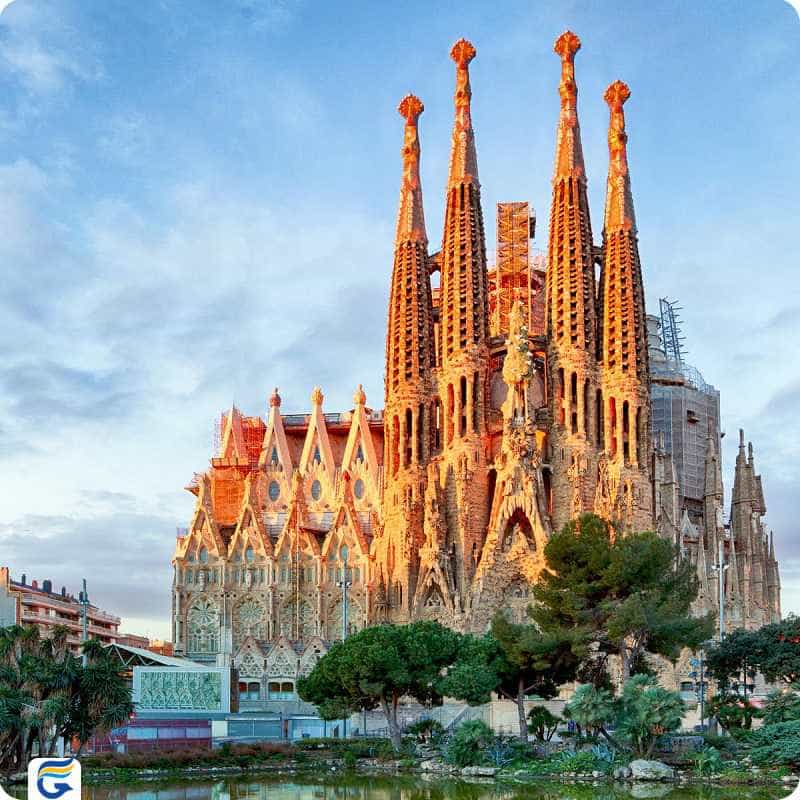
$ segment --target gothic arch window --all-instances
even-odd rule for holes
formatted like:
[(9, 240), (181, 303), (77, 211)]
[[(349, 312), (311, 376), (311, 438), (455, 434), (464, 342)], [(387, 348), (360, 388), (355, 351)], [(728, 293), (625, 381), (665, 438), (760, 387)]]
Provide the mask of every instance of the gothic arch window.
[(248, 652), (241, 658), (238, 669), (241, 677), (261, 677), (264, 670), (263, 659), (259, 659), (252, 652)]
[(315, 446), (315, 448), (312, 460), (313, 464), (317, 464), (321, 463), (321, 456), (319, 448), (319, 446)]
[[(343, 617), (343, 605), (340, 598), (330, 608), (327, 617), (327, 623), (328, 639), (333, 640), (342, 640), (344, 622)], [(348, 636), (360, 630), (365, 626), (362, 609), (360, 604), (355, 600), (349, 597), (348, 602), (348, 618), (347, 622)]]
[(218, 652), (219, 636), (219, 611), (217, 606), (214, 602), (202, 597), (194, 603), (187, 614), (188, 632), (188, 651), (194, 653), (214, 653)]
[(361, 444), (359, 443), (356, 453), (356, 463), (364, 463), (364, 454), (363, 449)]
[(271, 501), (274, 502), (278, 500), (280, 496), (280, 484), (274, 480), (269, 483), (268, 490), (268, 494)]
[(279, 459), (277, 449), (274, 445), (271, 454), (271, 465), (276, 467), (279, 463)]
[(317, 502), (320, 498), (322, 493), (322, 487), (320, 481), (315, 479), (312, 484), (311, 489), (311, 495), (313, 500)]
[(241, 602), (235, 609), (233, 635), (235, 646), (242, 642), (248, 635), (256, 639), (266, 638), (265, 613), (261, 604), (253, 598), (248, 598)]
[(307, 640), (316, 635), (316, 618), (311, 604), (305, 600), (301, 600), (298, 611), (295, 601), (291, 600), (282, 606), (280, 614), (280, 632), (291, 638), (296, 637), (302, 640)]
[(199, 561), (202, 563), (208, 563), (208, 552), (205, 547), (201, 547), (199, 553)]
[(250, 546), (248, 546), (245, 551), (245, 559), (248, 563), (252, 563), (254, 560), (254, 556), (255, 556), (253, 548)]
[(508, 552), (519, 538), (523, 538), (526, 544), (533, 549), (537, 548), (531, 524), (527, 517), (522, 510), (516, 509), (506, 524), (501, 541), (501, 551)]

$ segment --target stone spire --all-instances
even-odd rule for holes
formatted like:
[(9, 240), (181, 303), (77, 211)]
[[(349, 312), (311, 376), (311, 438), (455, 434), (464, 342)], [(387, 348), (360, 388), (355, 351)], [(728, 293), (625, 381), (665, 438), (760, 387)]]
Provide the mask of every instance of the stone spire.
[(598, 389), (594, 254), (585, 169), (577, 113), (577, 91), (574, 68), (574, 58), (581, 45), (579, 38), (568, 30), (555, 41), (554, 50), (561, 60), (560, 105), (553, 179), (548, 252), (546, 315), (547, 321), (549, 396), (553, 425), (549, 439), (550, 461), (553, 465), (552, 488), (553, 527), (558, 530), (576, 514), (586, 511), (609, 512), (596, 506), (599, 471), (597, 456), (602, 440), (602, 402)]
[(704, 466), (704, 511), (703, 516), (704, 538), (704, 548), (710, 552), (710, 557), (715, 563), (718, 559), (718, 547), (719, 537), (723, 536), (722, 510), (724, 501), (720, 458), (715, 434), (709, 431), (707, 438), (707, 443)]
[(561, 108), (558, 127), (554, 177), (575, 177), (585, 179), (584, 162), (577, 111), (577, 88), (574, 69), (574, 58), (581, 45), (580, 39), (572, 31), (566, 31), (555, 41), (554, 50), (561, 58), (561, 80), (559, 86), (559, 92), (561, 100)]
[(648, 373), (646, 323), (643, 285), (627, 159), (625, 123), (623, 105), (630, 96), (630, 89), (622, 81), (616, 81), (608, 87), (604, 97), (610, 108), (610, 123), (608, 137), (610, 163), (609, 167), (603, 237), (604, 256), (600, 287), (599, 302), (601, 313), (601, 360), (605, 371), (646, 381)]
[(418, 97), (410, 94), (403, 98), (397, 110), (406, 120), (402, 152), (403, 162), (403, 170), (395, 244), (412, 241), (427, 243), (422, 197), (420, 174), (420, 147), (418, 127), (419, 116), (424, 110), (424, 105)]
[(605, 446), (608, 457), (619, 465), (635, 498), (637, 512), (632, 521), (632, 529), (648, 529), (651, 493), (648, 487), (651, 461), (649, 373), (644, 293), (627, 162), (625, 125), (623, 105), (630, 95), (628, 85), (616, 80), (606, 90), (604, 97), (610, 109), (609, 144), (609, 166), (603, 236), (603, 259), (598, 298), (600, 364), (605, 415)]
[(433, 328), (431, 292), (427, 261), (427, 236), (425, 227), (419, 169), (420, 149), (417, 120), (425, 107), (415, 95), (406, 95), (397, 109), (405, 121), (404, 143), (402, 150), (403, 167), (388, 318), (385, 385), (387, 410), (396, 399), (402, 402), (398, 395), (403, 389), (415, 394), (427, 392), (427, 384), (433, 364)]
[[(453, 131), (441, 255), (439, 354), (437, 384), (442, 410), (442, 424), (435, 438), (440, 443), (443, 454), (436, 468), (444, 498), (443, 519), (447, 521), (448, 554), (442, 553), (442, 558), (448, 558), (458, 593), (452, 608), (464, 608), (469, 596), (472, 580), (485, 537), (488, 518), (488, 470), (485, 437), (487, 429), (487, 393), (489, 365), (488, 334), (488, 304), (486, 251), (475, 145), (470, 112), (471, 94), (468, 66), (476, 54), (473, 45), (462, 38), (452, 47), (450, 55), (456, 65), (455, 118)], [(435, 592), (448, 596), (447, 587), (429, 585), (414, 600), (419, 603), (435, 602)], [(442, 570), (435, 574), (443, 581)]]
[(732, 507), (750, 500), (749, 494), (750, 484), (747, 474), (748, 465), (745, 444), (744, 432), (742, 428), (739, 431), (739, 446), (735, 466), (733, 491), (732, 500)]
[(488, 307), (485, 242), (475, 146), (470, 113), (471, 91), (469, 81), (468, 65), (475, 55), (475, 47), (462, 38), (453, 47), (450, 54), (456, 65), (455, 120), (453, 131), (442, 250), (441, 290), (441, 362), (443, 366), (462, 361), (464, 356), (486, 346), (488, 334)]
[(448, 183), (449, 188), (469, 181), (478, 183), (477, 157), (471, 117), (471, 99), (472, 95), (468, 70), (469, 64), (476, 55), (476, 50), (470, 42), (461, 38), (453, 45), (450, 55), (456, 65), (455, 118), (453, 131)]
[[(376, 562), (386, 580), (380, 615), (388, 612), (387, 598), (404, 596), (393, 592), (398, 585), (405, 588), (404, 600), (395, 602), (394, 612), (398, 621), (407, 620), (417, 567), (417, 554), (423, 535), (422, 499), (425, 487), (426, 466), (431, 454), (430, 434), (433, 410), (432, 371), (435, 365), (433, 312), (428, 260), (428, 241), (425, 227), (419, 167), (420, 151), (418, 120), (424, 106), (415, 95), (406, 95), (399, 104), (398, 111), (405, 121), (402, 155), (403, 166), (387, 324), (384, 427), (384, 480), (383, 533), (375, 543)], [(357, 410), (363, 406), (355, 400)]]
[(568, 30), (556, 40), (554, 49), (561, 59), (561, 81), (559, 87), (561, 106), (558, 125), (550, 225), (547, 307), (548, 333), (559, 348), (586, 351), (594, 358), (596, 350), (595, 287), (592, 234), (587, 193), (587, 185), (577, 112), (577, 90), (574, 71), (574, 58), (581, 45), (578, 37)]

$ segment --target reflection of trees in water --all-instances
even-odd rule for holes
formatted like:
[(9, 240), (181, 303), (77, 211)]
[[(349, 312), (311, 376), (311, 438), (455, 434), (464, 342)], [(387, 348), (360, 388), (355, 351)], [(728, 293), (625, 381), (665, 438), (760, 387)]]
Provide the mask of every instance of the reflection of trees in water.
[(259, 780), (228, 780), (209, 783), (191, 781), (183, 785), (140, 787), (89, 786), (84, 788), (83, 797), (87, 800), (646, 800), (662, 798), (666, 800), (774, 800), (786, 793), (779, 787), (757, 787), (735, 786), (724, 788), (704, 786), (676, 787), (669, 785), (640, 784), (631, 789), (601, 785), (582, 784), (568, 785), (533, 781), (527, 785), (506, 786), (489, 783), (471, 783), (430, 777), (332, 776), (316, 779), (315, 783), (289, 782), (266, 777)]

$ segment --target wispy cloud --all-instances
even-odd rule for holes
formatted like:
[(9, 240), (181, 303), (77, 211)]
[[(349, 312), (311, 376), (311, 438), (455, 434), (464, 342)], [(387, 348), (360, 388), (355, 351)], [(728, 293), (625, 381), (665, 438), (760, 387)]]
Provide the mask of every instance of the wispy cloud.
[(0, 19), (0, 62), (22, 85), (28, 92), (38, 95), (47, 95), (60, 92), (70, 83), (76, 80), (95, 80), (102, 76), (103, 68), (91, 41), (84, 32), (79, 32), (64, 16), (62, 8), (51, 2), (16, 2), (7, 9)]

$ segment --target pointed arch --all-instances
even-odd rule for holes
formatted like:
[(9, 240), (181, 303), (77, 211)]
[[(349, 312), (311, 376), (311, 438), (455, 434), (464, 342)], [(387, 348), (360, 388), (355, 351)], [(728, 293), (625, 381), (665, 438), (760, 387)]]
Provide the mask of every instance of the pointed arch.
[(309, 424), (304, 443), (299, 465), (300, 471), (305, 474), (310, 471), (318, 457), (319, 464), (328, 476), (328, 481), (332, 480), (336, 470), (336, 466), (322, 410), (321, 403), (314, 403), (309, 419)]

